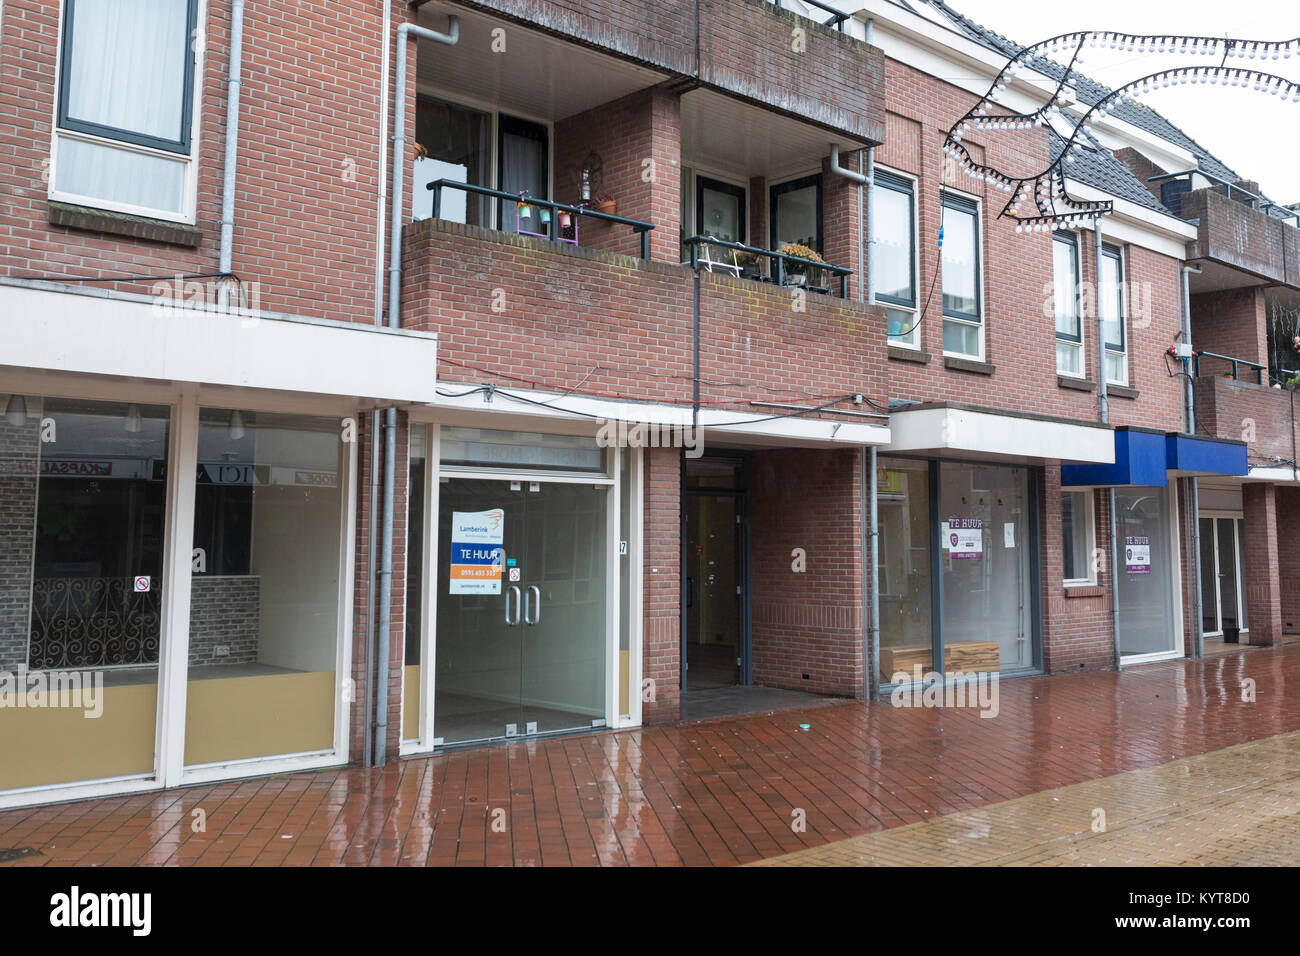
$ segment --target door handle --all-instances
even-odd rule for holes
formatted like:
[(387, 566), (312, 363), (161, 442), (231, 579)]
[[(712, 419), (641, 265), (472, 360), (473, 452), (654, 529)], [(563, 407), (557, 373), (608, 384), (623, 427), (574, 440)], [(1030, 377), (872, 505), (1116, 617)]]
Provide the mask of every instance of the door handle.
[[(516, 585), (510, 585), (505, 594), (505, 623), (509, 626), (518, 626), (520, 619), (520, 588)], [(510, 595), (512, 591), (515, 598), (515, 613), (512, 620), (510, 612)]]
[(541, 612), (541, 597), (539, 585), (529, 585), (527, 590), (535, 600), (535, 604), (525, 594), (525, 623), (529, 625), (535, 625), (540, 622)]

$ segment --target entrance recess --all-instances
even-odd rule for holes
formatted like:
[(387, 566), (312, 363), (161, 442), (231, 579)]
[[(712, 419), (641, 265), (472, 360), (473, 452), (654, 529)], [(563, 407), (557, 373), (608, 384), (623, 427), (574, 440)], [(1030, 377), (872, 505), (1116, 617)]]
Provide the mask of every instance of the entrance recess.
[(1171, 538), (1170, 489), (1150, 487), (1115, 490), (1115, 509), (1117, 556), (1116, 578), (1119, 604), (1118, 639), (1121, 658), (1151, 659), (1178, 654), (1180, 625), (1178, 604), (1175, 598), (1174, 585), (1177, 563)]
[(439, 558), (434, 728), (440, 743), (455, 744), (585, 729), (605, 723), (607, 600), (607, 487), (575, 483), (501, 479), (451, 478), (443, 480), (439, 501)]
[(1243, 519), (1236, 516), (1217, 515), (1209, 516), (1201, 515), (1198, 520), (1201, 555), (1202, 610), (1202, 630), (1204, 635), (1219, 637), (1247, 630), (1245, 592)]
[(683, 566), (683, 598), (685, 633), (683, 688), (689, 692), (748, 683), (745, 568), (746, 464), (744, 458), (703, 458), (685, 461), (685, 491), (682, 504)]

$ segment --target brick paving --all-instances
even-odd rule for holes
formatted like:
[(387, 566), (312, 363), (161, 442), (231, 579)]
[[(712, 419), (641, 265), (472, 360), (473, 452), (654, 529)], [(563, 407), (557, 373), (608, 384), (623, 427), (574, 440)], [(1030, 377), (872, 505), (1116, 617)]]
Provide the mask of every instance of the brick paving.
[[(1071, 817), (1057, 816), (1063, 841), (1039, 860), (1027, 843), (1016, 862), (1048, 862), (1087, 823), (1074, 817), (1095, 806), (1110, 807), (1111, 839), (1074, 847), (1074, 853), (1124, 853), (1124, 834), (1136, 834), (1143, 814), (1169, 813), (1168, 780), (1176, 780), (1185, 759), (1300, 730), (1300, 645), (1193, 661), (1176, 661), (1128, 670), (1001, 682), (998, 717), (982, 719), (976, 709), (893, 708), (886, 702), (840, 702), (770, 714), (514, 744), (394, 762), (382, 769), (341, 769), (0, 812), (0, 849), (38, 849), (4, 866), (76, 865), (724, 865), (755, 862), (884, 830), (919, 862), (952, 862), (952, 832), (914, 825), (956, 814), (944, 827), (1054, 827), (1053, 814), (1036, 821), (1031, 811), (1055, 789), (1097, 780), (1102, 788), (1070, 797)], [(1249, 753), (1286, 756), (1272, 778), (1261, 775), (1255, 760), (1221, 757), (1198, 776), (1219, 789), (1199, 797), (1231, 803), (1233, 788), (1255, 800), (1283, 799), (1297, 738), (1287, 736)], [(1121, 774), (1172, 765), (1147, 783), (1127, 789)], [(1223, 813), (1203, 817), (1201, 843), (1209, 846)], [(206, 832), (192, 832), (193, 810), (206, 814)], [(1242, 681), (1255, 683), (1255, 702), (1242, 701)], [(988, 807), (984, 824), (968, 813)], [(791, 828), (798, 809), (806, 828)], [(914, 846), (902, 837), (921, 833)]]

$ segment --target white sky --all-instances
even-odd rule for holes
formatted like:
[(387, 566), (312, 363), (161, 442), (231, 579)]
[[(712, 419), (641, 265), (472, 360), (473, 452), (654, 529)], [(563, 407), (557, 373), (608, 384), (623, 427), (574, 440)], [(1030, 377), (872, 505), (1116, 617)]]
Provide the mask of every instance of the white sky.
[[(1137, 34), (1227, 36), (1244, 39), (1285, 40), (1300, 37), (1300, 3), (1288, 0), (1089, 0), (1085, 3), (1050, 3), (1043, 0), (946, 0), (954, 10), (1024, 46), (1067, 32), (1112, 30)], [(1263, 192), (1279, 203), (1300, 202), (1300, 178), (1296, 172), (1300, 150), (1300, 103), (1241, 88), (1191, 84), (1154, 92), (1138, 100), (1153, 107), (1245, 179), (1258, 181)], [(1082, 73), (1112, 88), (1162, 69), (1182, 65), (1211, 65), (1220, 62), (1208, 56), (1171, 57), (1167, 54), (1089, 54), (1085, 45)], [(1300, 54), (1287, 59), (1227, 61), (1231, 64), (1277, 74), (1300, 83)]]

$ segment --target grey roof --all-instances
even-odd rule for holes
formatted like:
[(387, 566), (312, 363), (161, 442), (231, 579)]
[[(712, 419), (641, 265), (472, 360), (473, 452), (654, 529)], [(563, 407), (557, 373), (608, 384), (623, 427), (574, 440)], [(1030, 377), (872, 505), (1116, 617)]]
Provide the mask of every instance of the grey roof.
[[(1126, 166), (1107, 151), (1099, 147), (1094, 153), (1087, 152), (1070, 168), (1071, 177), (1169, 215), (1174, 215), (1158, 201)], [(1243, 178), (1155, 110), (1142, 104), (1125, 102), (1113, 110), (1114, 116), (1192, 153), (1196, 158), (1199, 169), (1213, 177), (1233, 182)], [(943, 0), (895, 0), (910, 8), (918, 3), (925, 3), (938, 10), (971, 39), (1010, 58), (1020, 53), (1025, 47), (969, 19), (952, 8)], [(1109, 96), (1113, 90), (1077, 72), (1076, 92), (1080, 101), (1093, 105)], [(1034, 56), (1030, 61), (1034, 69), (1058, 80), (1066, 75), (1066, 67), (1046, 57)], [(1289, 216), (1281, 208), (1268, 207), (1269, 214), (1283, 218)], [(1059, 149), (1053, 145), (1053, 159), (1059, 154)]]

